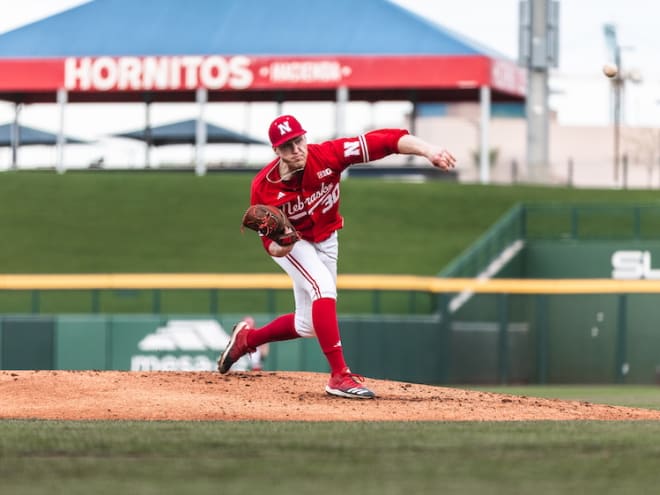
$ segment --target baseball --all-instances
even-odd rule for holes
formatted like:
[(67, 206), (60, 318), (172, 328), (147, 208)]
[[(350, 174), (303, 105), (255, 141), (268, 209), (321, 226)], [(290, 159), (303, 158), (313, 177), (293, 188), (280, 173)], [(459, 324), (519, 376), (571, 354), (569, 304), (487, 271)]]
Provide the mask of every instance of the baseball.
[(617, 66), (611, 63), (607, 63), (603, 65), (603, 72), (606, 76), (611, 78), (616, 76), (618, 72), (618, 70)]

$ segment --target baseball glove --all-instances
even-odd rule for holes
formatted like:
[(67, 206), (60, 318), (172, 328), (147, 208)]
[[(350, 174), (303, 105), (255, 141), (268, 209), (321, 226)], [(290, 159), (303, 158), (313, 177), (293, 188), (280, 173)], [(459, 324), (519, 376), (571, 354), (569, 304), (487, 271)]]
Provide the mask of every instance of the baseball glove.
[(288, 246), (293, 244), (298, 241), (300, 237), (288, 218), (280, 209), (270, 205), (257, 204), (249, 206), (244, 215), (242, 221), (242, 226), (251, 229), (283, 246)]

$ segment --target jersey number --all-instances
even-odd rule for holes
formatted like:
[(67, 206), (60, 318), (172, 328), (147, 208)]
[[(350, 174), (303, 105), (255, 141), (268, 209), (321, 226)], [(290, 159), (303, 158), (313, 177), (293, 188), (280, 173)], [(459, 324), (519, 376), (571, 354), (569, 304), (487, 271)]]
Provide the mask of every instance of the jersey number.
[(323, 200), (323, 206), (322, 213), (326, 213), (338, 202), (340, 194), (339, 184), (335, 184), (333, 188), (326, 196)]

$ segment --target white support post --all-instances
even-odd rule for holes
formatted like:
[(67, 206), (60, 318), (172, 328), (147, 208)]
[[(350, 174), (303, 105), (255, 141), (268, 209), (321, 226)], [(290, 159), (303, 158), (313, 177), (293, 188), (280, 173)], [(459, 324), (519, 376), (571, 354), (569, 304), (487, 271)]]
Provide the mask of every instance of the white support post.
[(343, 137), (346, 131), (346, 112), (349, 99), (349, 89), (345, 86), (339, 86), (336, 91), (336, 101), (335, 124), (335, 137)]
[(491, 110), (491, 95), (489, 86), (481, 86), (480, 91), (480, 166), (480, 182), (483, 184), (490, 184), (490, 153), (489, 130)]
[(11, 134), (10, 138), (11, 146), (11, 163), (10, 168), (15, 171), (18, 167), (18, 150), (20, 146), (20, 134), (19, 130), (20, 126), (20, 121), (19, 116), (22, 105), (16, 102), (15, 107), (14, 120), (11, 129)]
[(151, 115), (151, 101), (147, 100), (145, 102), (145, 159), (144, 168), (149, 169), (151, 166), (151, 158), (152, 138)]
[(68, 98), (67, 89), (61, 88), (57, 92), (57, 104), (59, 108), (59, 129), (57, 138), (56, 165), (56, 169), (57, 173), (61, 174), (65, 172), (64, 157), (65, 135), (65, 111)]
[(204, 150), (207, 142), (206, 124), (204, 118), (205, 109), (208, 98), (208, 90), (205, 88), (198, 88), (196, 92), (196, 100), (199, 110), (196, 126), (196, 137), (195, 160), (195, 174), (198, 176), (204, 176), (206, 173), (206, 166), (204, 154)]
[[(335, 138), (343, 137), (346, 131), (346, 109), (349, 99), (349, 89), (345, 86), (339, 86), (336, 91), (336, 97), (335, 128)], [(342, 172), (341, 177), (343, 179), (347, 179), (349, 175), (349, 167)]]
[[(252, 115), (252, 102), (247, 102), (245, 107), (244, 120), (244, 125), (243, 127), (245, 135), (250, 135), (250, 126)], [(243, 144), (243, 165), (247, 165), (249, 161), (250, 148), (250, 144)]]

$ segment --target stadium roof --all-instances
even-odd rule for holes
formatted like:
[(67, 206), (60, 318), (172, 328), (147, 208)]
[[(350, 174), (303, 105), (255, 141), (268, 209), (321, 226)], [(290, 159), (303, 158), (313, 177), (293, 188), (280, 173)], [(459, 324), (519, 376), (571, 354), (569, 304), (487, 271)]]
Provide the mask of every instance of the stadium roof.
[(96, 0), (6, 33), (0, 37), (0, 57), (47, 57), (179, 55), (340, 55), (481, 55), (502, 57), (491, 50), (385, 0), (288, 0), (284, 1), (258, 0)]
[(192, 101), (197, 88), (207, 88), (210, 101), (246, 101), (335, 100), (339, 86), (349, 88), (351, 100), (478, 101), (480, 87), (490, 87), (493, 101), (524, 101), (525, 74), (512, 60), (386, 0), (139, 0), (96, 0), (0, 35), (0, 100), (54, 102), (57, 89), (66, 89), (69, 101)]

